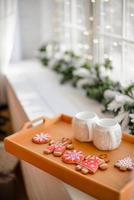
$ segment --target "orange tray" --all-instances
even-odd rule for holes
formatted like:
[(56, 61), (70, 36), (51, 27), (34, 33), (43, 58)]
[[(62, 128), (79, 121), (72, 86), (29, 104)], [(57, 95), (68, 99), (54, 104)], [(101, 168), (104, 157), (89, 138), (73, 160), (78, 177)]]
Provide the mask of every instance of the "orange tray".
[[(42, 117), (31, 122), (26, 123), (22, 129), (18, 132), (10, 136), (5, 139), (5, 147), (7, 151), (18, 157), (47, 172), (69, 184), (97, 198), (101, 200), (128, 200), (134, 193), (134, 171), (121, 172), (116, 168), (114, 168), (114, 163), (119, 159), (125, 156), (130, 155), (134, 157), (134, 136), (128, 135), (127, 134), (123, 136), (123, 140), (121, 146), (116, 150), (108, 152), (106, 151), (109, 157), (110, 161), (108, 170), (104, 171), (99, 170), (94, 174), (84, 175), (77, 171), (75, 171), (75, 166), (63, 163), (61, 159), (52, 155), (47, 155), (43, 154), (43, 150), (47, 147), (48, 144), (40, 144), (42, 145), (35, 144), (31, 141), (32, 137), (37, 133), (44, 131), (51, 133), (53, 139), (58, 139), (62, 137), (67, 137), (72, 138), (74, 145), (75, 149), (82, 150), (86, 154), (94, 154), (98, 155), (104, 153), (104, 152), (98, 150), (94, 147), (92, 143), (81, 143), (73, 139), (73, 133), (71, 125), (72, 117), (68, 116), (63, 114), (53, 119), (46, 119)], [(40, 125), (39, 122), (43, 122)]]

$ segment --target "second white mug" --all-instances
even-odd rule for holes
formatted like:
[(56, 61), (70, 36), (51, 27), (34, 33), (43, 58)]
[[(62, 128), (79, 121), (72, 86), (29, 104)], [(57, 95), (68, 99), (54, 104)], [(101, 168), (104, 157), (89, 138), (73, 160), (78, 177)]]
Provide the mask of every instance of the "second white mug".
[(96, 147), (101, 150), (111, 150), (115, 149), (119, 146), (121, 142), (122, 136), (121, 126), (119, 124), (115, 119), (105, 118), (104, 119), (100, 119), (100, 120), (96, 122), (94, 129), (93, 142)]

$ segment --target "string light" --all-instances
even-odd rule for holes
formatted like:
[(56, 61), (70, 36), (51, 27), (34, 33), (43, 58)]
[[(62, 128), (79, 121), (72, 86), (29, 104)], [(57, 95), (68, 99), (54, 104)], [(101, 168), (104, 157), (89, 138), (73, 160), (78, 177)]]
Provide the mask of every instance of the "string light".
[(106, 28), (107, 29), (111, 29), (111, 26), (110, 25), (106, 25), (105, 29)]
[(112, 61), (113, 60), (112, 55), (109, 55), (108, 59)]
[[(62, 45), (62, 50), (71, 49), (73, 46), (73, 48), (78, 50), (78, 53), (83, 53), (85, 58), (89, 60), (93, 60), (93, 55), (89, 54), (88, 53), (90, 49), (90, 46), (88, 45), (88, 41), (93, 42), (93, 46), (96, 49), (100, 48), (101, 45), (104, 45), (102, 44), (100, 36), (98, 39), (98, 34), (94, 37), (93, 41), (92, 39), (93, 35), (93, 31), (85, 25), (86, 20), (88, 20), (88, 24), (92, 29), (92, 23), (94, 23), (94, 15), (91, 14), (91, 16), (89, 15), (88, 19), (84, 19), (84, 12), (83, 1), (76, 2), (75, 9), (73, 6), (73, 9), (77, 12), (72, 14), (72, 1), (74, 0), (64, 0), (66, 1), (60, 0), (56, 0), (58, 4), (60, 1), (61, 5), (67, 6), (64, 12), (61, 8), (62, 6), (59, 7), (58, 15), (62, 15), (61, 20), (55, 19), (55, 23), (57, 20), (57, 22), (56, 26), (59, 22), (63, 28), (56, 28), (55, 32), (57, 32), (57, 36), (60, 35), (60, 39), (59, 43), (64, 43), (64, 45)], [(110, 4), (103, 4), (105, 9), (105, 7), (109, 8), (110, 9), (106, 10), (101, 7), (101, 13), (100, 11), (102, 22), (102, 24), (104, 20), (104, 23), (103, 28), (105, 28), (104, 33), (112, 32), (111, 33), (112, 35), (113, 27), (111, 23), (110, 24), (107, 20), (103, 19), (106, 18), (109, 10), (110, 14), (110, 20), (116, 11), (111, 7), (114, 7)], [(115, 56), (108, 53), (113, 54), (114, 49), (115, 51), (120, 45), (120, 43), (116, 37), (112, 42), (112, 46), (110, 50), (113, 53), (111, 53), (106, 50), (104, 54), (102, 50), (102, 53), (105, 60), (107, 58), (111, 60), (113, 59), (111, 58)], [(103, 32), (101, 32), (102, 28), (98, 22), (95, 26), (96, 32), (103, 35)], [(132, 9), (128, 15), (130, 17), (134, 17), (134, 13)], [(99, 3), (95, 0), (90, 0), (91, 3)], [(108, 0), (101, 0), (104, 2), (111, 2)], [(74, 45), (70, 44), (73, 39), (74, 39), (73, 44)], [(81, 11), (82, 19), (79, 14)], [(62, 29), (65, 32), (61, 33)], [(92, 7), (94, 7), (94, 4), (92, 4)], [(72, 21), (71, 20), (72, 17), (74, 17)], [(101, 29), (98, 31), (99, 27)], [(91, 35), (91, 38), (88, 36)]]
[(89, 45), (83, 45), (83, 46), (85, 50), (89, 50)]
[(89, 32), (88, 31), (84, 31), (83, 34), (87, 36), (89, 35)]
[(86, 55), (85, 58), (89, 60), (93, 60), (93, 56), (89, 54), (90, 55)]
[(65, 52), (64, 51), (66, 50), (66, 46), (63, 44), (61, 44), (61, 51)]
[(130, 16), (133, 17), (134, 17), (134, 13), (131, 13)]
[(118, 43), (117, 42), (113, 42), (113, 46), (118, 46)]
[(89, 17), (89, 20), (92, 21), (95, 19), (93, 17)]
[[(78, 31), (82, 31), (82, 34), (85, 36), (89, 36), (90, 32), (90, 30), (87, 30), (86, 27), (83, 22), (83, 19), (79, 18), (81, 17), (76, 18), (76, 23), (71, 23), (71, 21), (70, 20), (64, 20), (64, 18), (64, 14), (62, 11), (62, 14), (63, 18), (62, 18), (64, 21), (63, 22), (62, 24), (64, 32), (64, 37), (67, 39), (65, 40), (70, 42), (69, 43), (71, 42), (69, 41), (71, 36), (69, 32), (68, 32), (70, 28), (71, 29), (77, 29)], [(87, 51), (88, 52), (90, 48), (91, 47), (87, 44), (85, 44), (82, 42), (83, 38), (81, 38), (81, 42), (78, 43), (78, 41), (76, 42), (77, 46), (77, 48), (81, 51), (79, 52), (85, 51), (85, 52)], [(68, 5), (71, 5), (71, 2), (72, 1), (68, 0), (64, 2), (66, 4), (64, 4), (68, 9)], [(86, 55), (86, 59), (91, 60), (93, 59), (93, 56), (89, 54), (90, 55)], [(94, 38), (93, 41), (94, 44), (98, 44), (99, 42), (98, 38)], [(67, 50), (67, 44), (65, 41), (65, 44), (61, 46), (62, 50), (65, 50), (65, 47)], [(88, 18), (90, 22), (93, 22), (94, 20), (94, 18), (95, 17), (91, 16)], [(76, 4), (76, 9), (82, 8), (81, 4), (79, 3), (80, 4)], [(58, 33), (63, 30), (57, 27), (55, 31), (56, 32)], [(96, 0), (91, 0), (91, 3), (96, 3)], [(100, 14), (105, 15), (105, 12), (103, 12)], [(110, 26), (108, 27), (108, 26), (107, 24), (107, 28), (111, 28), (110, 27)], [(57, 0), (58, 2), (62, 0)], [(69, 12), (68, 15), (69, 16), (70, 16)], [(66, 31), (67, 29), (68, 31)], [(66, 14), (67, 16), (67, 13)], [(58, 20), (57, 21), (58, 23)], [(60, 23), (60, 20), (59, 21)], [(62, 20), (61, 21), (62, 23)], [(80, 38), (79, 39), (80, 41)]]
[(93, 43), (96, 44), (98, 44), (99, 40), (98, 42), (98, 39), (93, 39)]

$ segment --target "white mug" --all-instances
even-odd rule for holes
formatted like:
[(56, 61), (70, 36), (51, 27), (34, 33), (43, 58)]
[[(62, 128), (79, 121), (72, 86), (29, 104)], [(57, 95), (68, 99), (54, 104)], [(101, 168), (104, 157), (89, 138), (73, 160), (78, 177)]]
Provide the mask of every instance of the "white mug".
[(73, 119), (72, 124), (73, 131), (74, 133), (74, 137), (81, 142), (89, 142), (93, 140), (93, 131), (94, 125), (96, 121), (97, 119), (98, 121), (98, 118), (96, 114), (97, 113), (84, 111), (82, 112), (77, 113)]
[(101, 120), (96, 121), (96, 123), (94, 127), (94, 129), (93, 142), (96, 147), (101, 150), (111, 150), (115, 149), (120, 146), (122, 135), (121, 127), (118, 122), (115, 121), (115, 119), (105, 118), (103, 119), (99, 119)]

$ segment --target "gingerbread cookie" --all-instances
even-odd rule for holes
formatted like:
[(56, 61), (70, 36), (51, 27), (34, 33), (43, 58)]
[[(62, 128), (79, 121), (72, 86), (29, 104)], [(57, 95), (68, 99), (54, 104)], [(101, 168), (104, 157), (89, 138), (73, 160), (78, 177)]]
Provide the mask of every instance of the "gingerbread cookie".
[(47, 143), (51, 140), (51, 136), (49, 134), (45, 133), (40, 133), (36, 134), (32, 139), (32, 143), (33, 142), (37, 144), (43, 144)]
[(65, 151), (65, 152), (62, 156), (63, 163), (64, 162), (70, 164), (76, 164), (82, 161), (83, 159), (84, 161), (84, 157), (85, 157), (83, 153), (81, 152), (83, 151), (74, 150), (72, 151)]
[(57, 140), (57, 141), (52, 140), (49, 145), (44, 151), (45, 154), (49, 154), (53, 153), (54, 156), (58, 156), (58, 157), (62, 155), (66, 149), (73, 149), (73, 145), (71, 140), (68, 138), (62, 138), (61, 140)]
[(122, 171), (133, 170), (134, 168), (134, 163), (131, 158), (132, 157), (128, 156), (124, 158), (117, 161), (114, 166), (118, 168), (120, 168), (118, 169)]
[(99, 168), (103, 170), (107, 169), (108, 167), (108, 166), (102, 158), (101, 160), (98, 156), (94, 155), (90, 155), (90, 156), (85, 157), (85, 159), (81, 162), (77, 164), (76, 169), (78, 171), (80, 171), (84, 174), (92, 173), (94, 174), (98, 169)]
[(109, 163), (110, 161), (107, 154), (101, 154), (98, 156), (101, 160), (102, 159), (106, 162), (104, 163)]
[(80, 171), (84, 174), (91, 173), (95, 173), (97, 170), (99, 166), (100, 160), (98, 157), (93, 155), (94, 156), (88, 156), (81, 162), (76, 166), (76, 170)]

